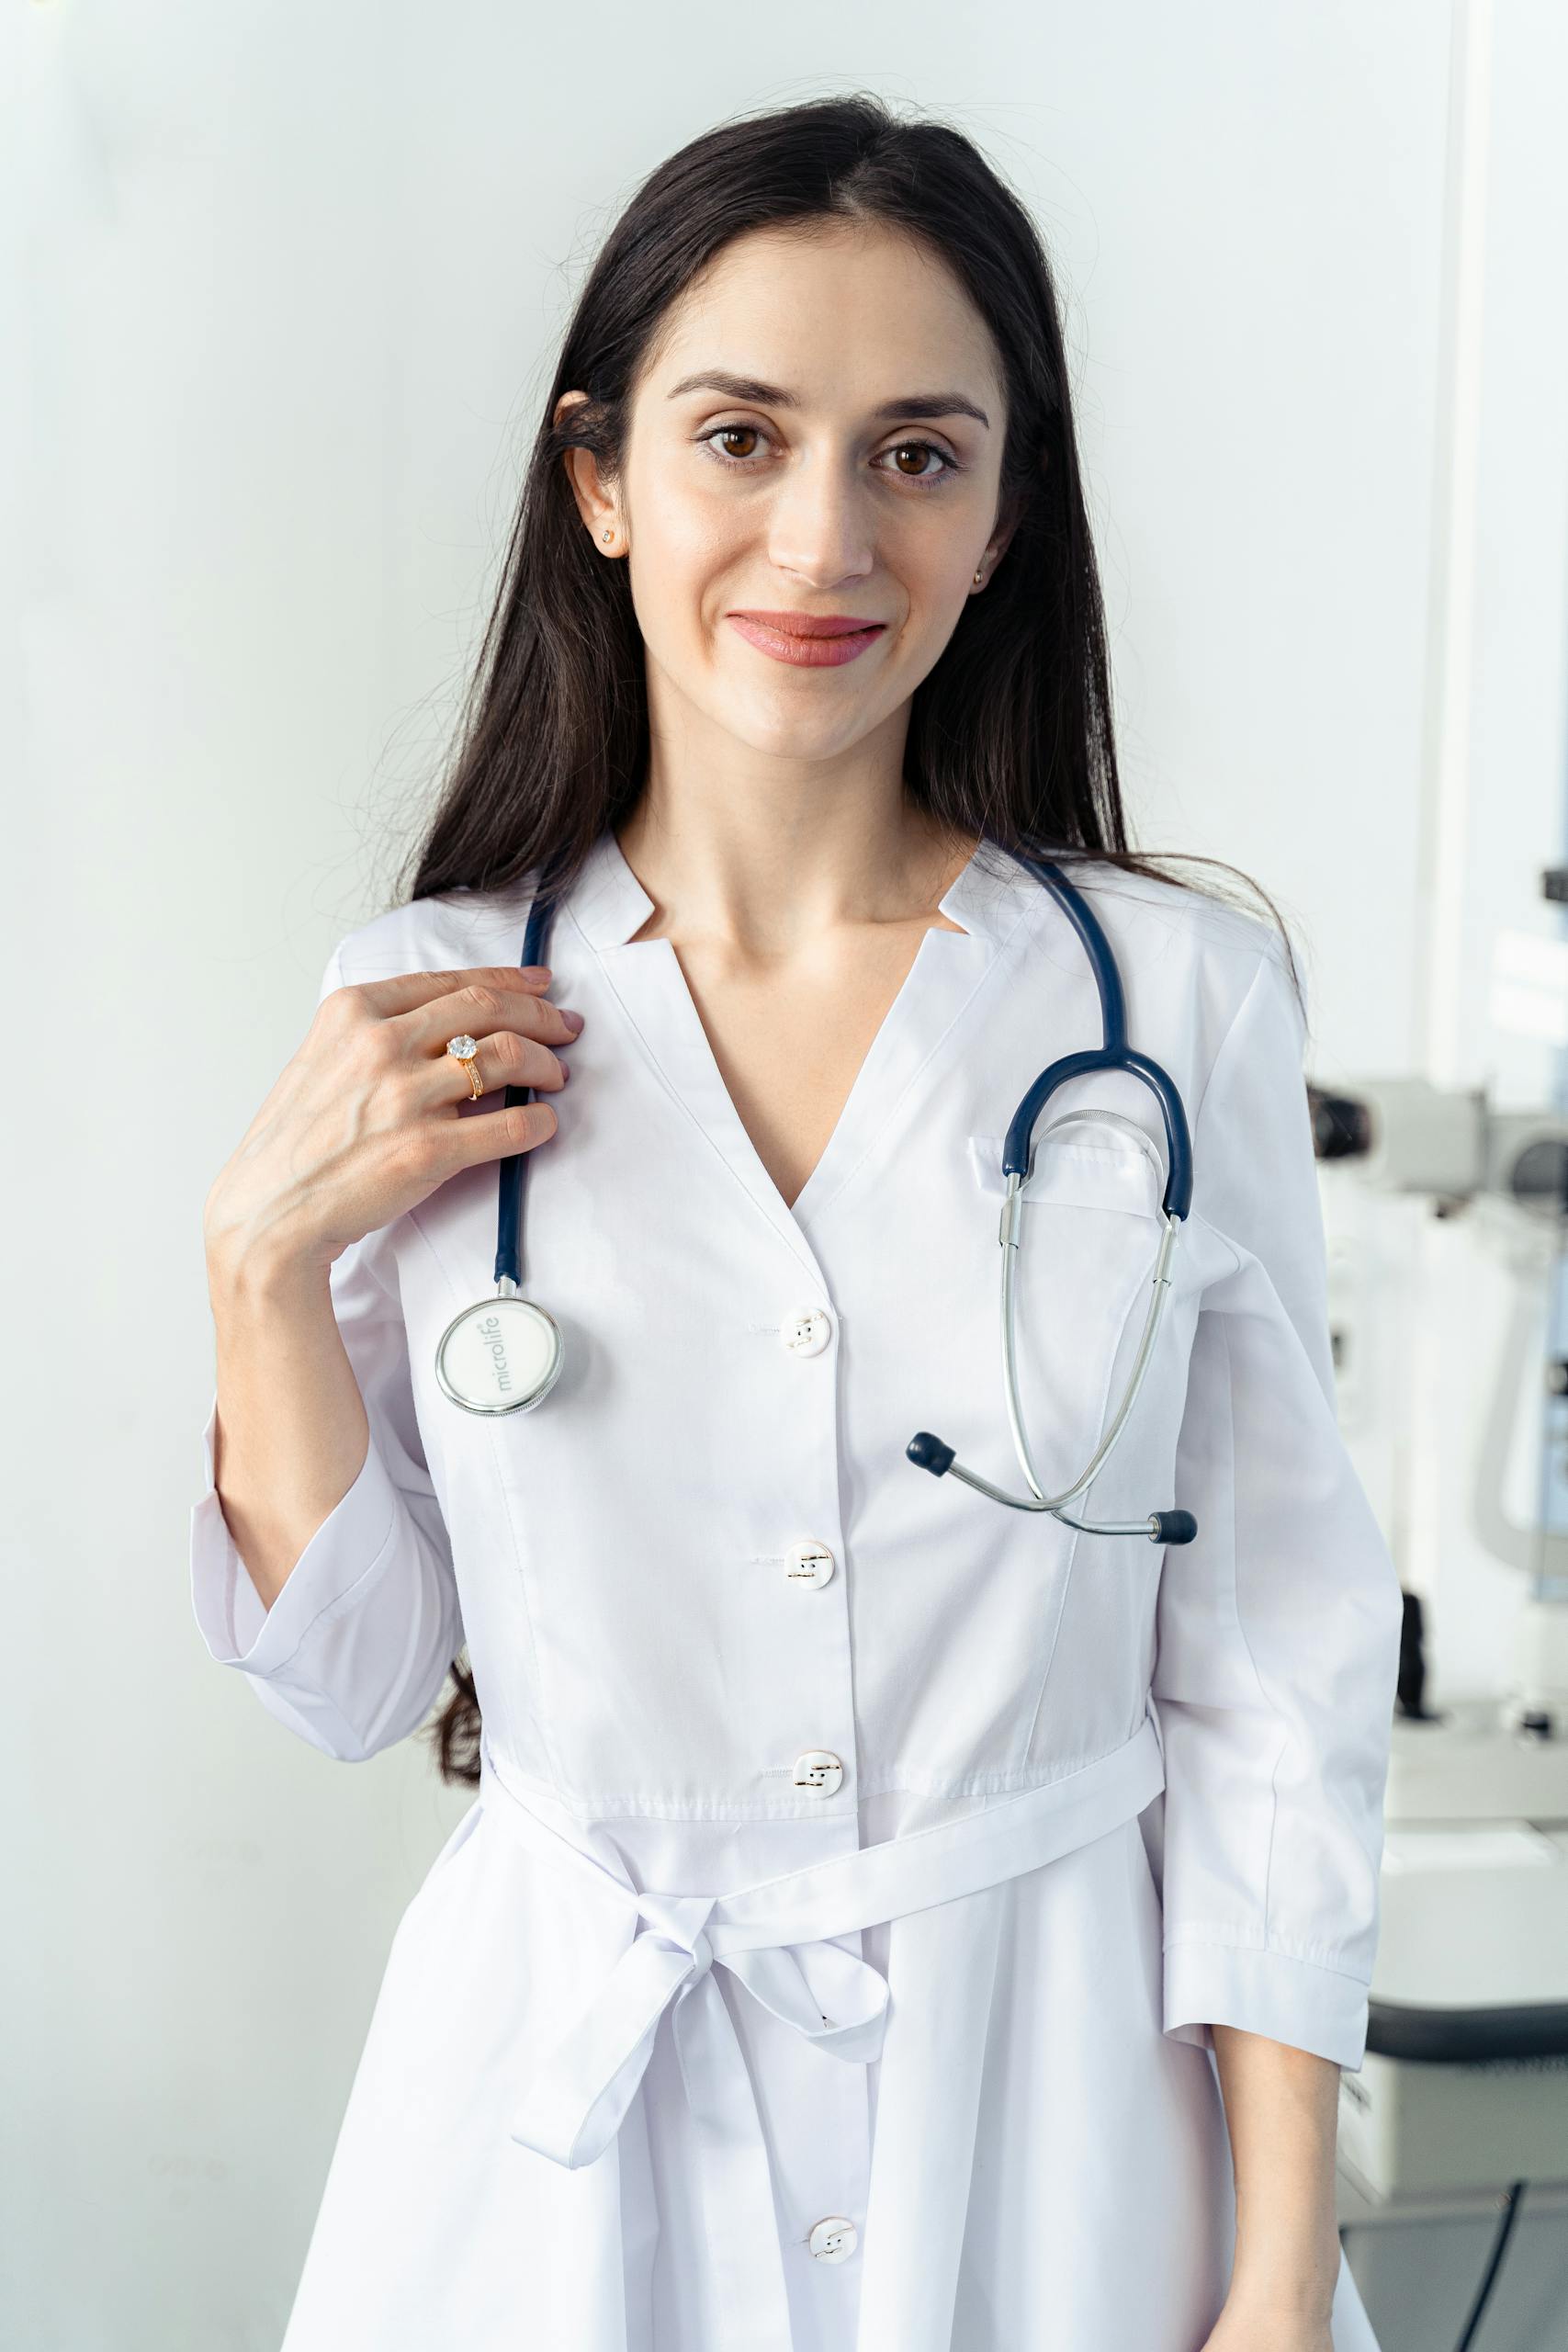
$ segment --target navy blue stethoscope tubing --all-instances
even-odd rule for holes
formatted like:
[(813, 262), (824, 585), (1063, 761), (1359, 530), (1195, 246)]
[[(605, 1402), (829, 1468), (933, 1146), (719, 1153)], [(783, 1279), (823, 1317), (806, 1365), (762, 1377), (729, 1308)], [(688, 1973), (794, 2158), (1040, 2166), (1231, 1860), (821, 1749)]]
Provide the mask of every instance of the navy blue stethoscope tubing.
[[(1033, 1081), (1013, 1115), (1005, 1136), (1002, 1164), (1004, 1176), (1028, 1177), (1033, 1128), (1050, 1095), (1072, 1079), (1100, 1070), (1122, 1070), (1140, 1079), (1155, 1095), (1161, 1112), (1167, 1145), (1168, 1171), (1162, 1204), (1166, 1215), (1185, 1220), (1190, 1211), (1192, 1188), (1191, 1137), (1178, 1086), (1160, 1065), (1128, 1046), (1124, 993), (1117, 961), (1100, 923), (1083, 897), (1056, 864), (1013, 854), (1050, 893), (1070, 921), (1091, 963), (1100, 1001), (1102, 1033), (1101, 1046), (1072, 1053), (1053, 1063)], [(494, 1275), (522, 1287), (521, 1238), (526, 1152), (503, 1159), (500, 1168), (498, 1239)], [(531, 905), (520, 962), (523, 967), (542, 966), (555, 909), (554, 897), (541, 894)], [(509, 1085), (504, 1090), (505, 1108), (533, 1101), (534, 1089)]]
[[(526, 1152), (509, 1156), (500, 1164), (498, 1241), (493, 1275), (498, 1283), (508, 1277), (519, 1290), (522, 1285), (521, 1241)], [(555, 909), (554, 896), (536, 895), (529, 911), (520, 961), (523, 968), (542, 966)], [(504, 1107), (514, 1107), (535, 1100), (534, 1089), (509, 1085), (504, 1090)]]
[(1018, 860), (1047, 888), (1072, 922), (1090, 960), (1100, 1001), (1102, 1046), (1071, 1054), (1054, 1063), (1033, 1081), (1012, 1117), (1003, 1144), (1003, 1175), (1028, 1175), (1033, 1128), (1049, 1096), (1069, 1080), (1098, 1070), (1122, 1070), (1140, 1079), (1154, 1092), (1161, 1111), (1167, 1144), (1168, 1172), (1162, 1204), (1166, 1214), (1185, 1220), (1190, 1212), (1193, 1180), (1190, 1138), (1182, 1099), (1175, 1082), (1159, 1064), (1128, 1046), (1124, 995), (1116, 959), (1100, 922), (1078, 890), (1054, 862), (1020, 856)]

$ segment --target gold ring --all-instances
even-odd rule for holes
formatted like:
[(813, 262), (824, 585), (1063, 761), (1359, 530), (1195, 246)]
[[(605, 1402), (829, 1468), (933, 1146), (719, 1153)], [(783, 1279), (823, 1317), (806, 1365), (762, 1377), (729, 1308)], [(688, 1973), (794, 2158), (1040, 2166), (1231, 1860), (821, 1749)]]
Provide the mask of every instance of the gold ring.
[(446, 1050), (463, 1067), (469, 1081), (471, 1099), (480, 1097), (486, 1089), (477, 1070), (476, 1060), (478, 1047), (475, 1039), (465, 1034), (447, 1040)]

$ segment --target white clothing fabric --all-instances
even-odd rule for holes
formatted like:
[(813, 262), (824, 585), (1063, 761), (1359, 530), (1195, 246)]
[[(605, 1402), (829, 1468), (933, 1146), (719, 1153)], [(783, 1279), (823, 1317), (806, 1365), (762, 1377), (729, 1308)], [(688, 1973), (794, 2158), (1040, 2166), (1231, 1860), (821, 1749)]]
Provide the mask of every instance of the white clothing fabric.
[[(1092, 970), (1068, 922), (1032, 876), (987, 849), (953, 882), (874, 1041), (823, 1155), (792, 1210), (771, 1181), (727, 1092), (671, 942), (634, 938), (653, 907), (608, 831), (553, 922), (551, 997), (585, 1015), (555, 1136), (528, 1155), (523, 1284), (564, 1327), (565, 1369), (536, 1411), (485, 1419), (445, 1398), (433, 1363), (446, 1324), (493, 1287), (497, 1163), (462, 1172), (333, 1265), (333, 1301), (371, 1423), (366, 1463), (265, 1612), (232, 1542), (210, 1476), (192, 1515), (192, 1600), (204, 1641), (284, 1725), (333, 1758), (364, 1759), (420, 1726), (465, 1638), (486, 1722), (482, 1785), (399, 1924), (284, 2341), (292, 2352), (1198, 2352), (1224, 2300), (1235, 2230), (1230, 2159), (1209, 2025), (1238, 2025), (1359, 2070), (1364, 2049), (1401, 1607), (1396, 1575), (1335, 1421), (1321, 1215), (1301, 1061), (1304, 1033), (1276, 937), (1257, 921), (1172, 884), (1073, 865), (1119, 956), (1132, 1044), (1170, 1069), (1191, 1122), (1195, 1184), (1160, 1340), (1129, 1429), (1077, 1511), (1105, 1519), (1182, 1506), (1200, 1524), (1188, 1547), (1084, 1534), (916, 1469), (903, 1449), (921, 1428), (1018, 1493), (999, 1371), (998, 1220), (1004, 1129), (1040, 1069), (1101, 1034)], [(1021, 1398), (1042, 1474), (1063, 1484), (1089, 1460), (1130, 1368), (1158, 1239), (1163, 1134), (1154, 1096), (1119, 1072), (1072, 1080), (1037, 1126), (1018, 1277)], [(519, 961), (529, 894), (523, 888), (424, 899), (372, 919), (334, 952), (322, 989), (400, 972)], [(1343, 2261), (1333, 2324), (1336, 2352), (1377, 2352)]]

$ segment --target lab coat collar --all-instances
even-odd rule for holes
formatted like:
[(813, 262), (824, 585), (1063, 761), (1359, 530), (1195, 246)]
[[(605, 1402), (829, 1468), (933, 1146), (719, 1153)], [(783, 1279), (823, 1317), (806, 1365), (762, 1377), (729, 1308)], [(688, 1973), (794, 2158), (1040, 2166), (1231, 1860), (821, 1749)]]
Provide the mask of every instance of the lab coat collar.
[[(671, 941), (662, 935), (640, 942), (634, 938), (654, 904), (634, 875), (610, 829), (597, 841), (563, 910), (600, 958), (601, 968), (649, 1057), (800, 1267), (809, 1285), (802, 1298), (829, 1299), (826, 1272), (807, 1237), (828, 1206), (855, 1178), (865, 1180), (890, 1146), (897, 1111), (915, 1086), (938, 1082), (938, 1052), (955, 1031), (958, 1016), (989, 973), (1006, 940), (1043, 896), (1034, 880), (1010, 860), (1004, 871), (982, 871), (973, 856), (939, 903), (959, 930), (933, 924), (921, 936), (910, 968), (867, 1052), (830, 1137), (796, 1200), (786, 1205), (756, 1149), (727, 1089)], [(1000, 865), (998, 853), (987, 851), (989, 865)]]
[[(569, 899), (572, 918), (591, 946), (601, 952), (626, 944), (654, 911), (653, 902), (628, 865), (611, 827), (604, 830), (592, 849)], [(1021, 895), (1038, 891), (1038, 885), (1014, 862), (990, 847), (970, 858), (939, 902), (941, 911), (965, 931), (994, 946), (1000, 944), (1018, 920)], [(977, 860), (982, 854), (988, 862), (983, 868)]]

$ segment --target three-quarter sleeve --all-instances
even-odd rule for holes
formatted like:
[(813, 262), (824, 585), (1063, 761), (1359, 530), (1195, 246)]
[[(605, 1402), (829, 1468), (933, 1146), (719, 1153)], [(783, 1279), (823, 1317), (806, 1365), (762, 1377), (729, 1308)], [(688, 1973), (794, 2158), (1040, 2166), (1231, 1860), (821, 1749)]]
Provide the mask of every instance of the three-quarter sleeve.
[(1328, 1323), (1323, 1219), (1303, 1066), (1304, 1026), (1289, 978), (1272, 948), (1265, 952), (1216, 1057), (1193, 1128), (1194, 1209), (1224, 1239), (1234, 1262), (1202, 1292), (1177, 1455), (1175, 1499), (1199, 1521), (1193, 1543), (1166, 1550), (1156, 1606), (1157, 1653), (1152, 1689), (1165, 1757), (1162, 1843), (1165, 2031), (1212, 2047), (1211, 2025), (1224, 2022), (1302, 2048), (1356, 2072), (1364, 2057), (1401, 1615), (1398, 1575), (1337, 1427)]
[[(309, 1540), (270, 1609), (264, 1607), (235, 1544), (214, 1480), (215, 1393), (203, 1431), (204, 1487), (190, 1514), (190, 1578), (196, 1621), (211, 1657), (243, 1673), (266, 1711), (317, 1748), (341, 1760), (363, 1760), (416, 1730), (436, 1698), (464, 1638), (450, 1544), (418, 1430), (391, 1232), (384, 1227), (348, 1247), (329, 1269), (333, 1314), (365, 1404), (370, 1437), (365, 1460), (351, 1486)], [(339, 984), (339, 953), (333, 952), (320, 996)]]

